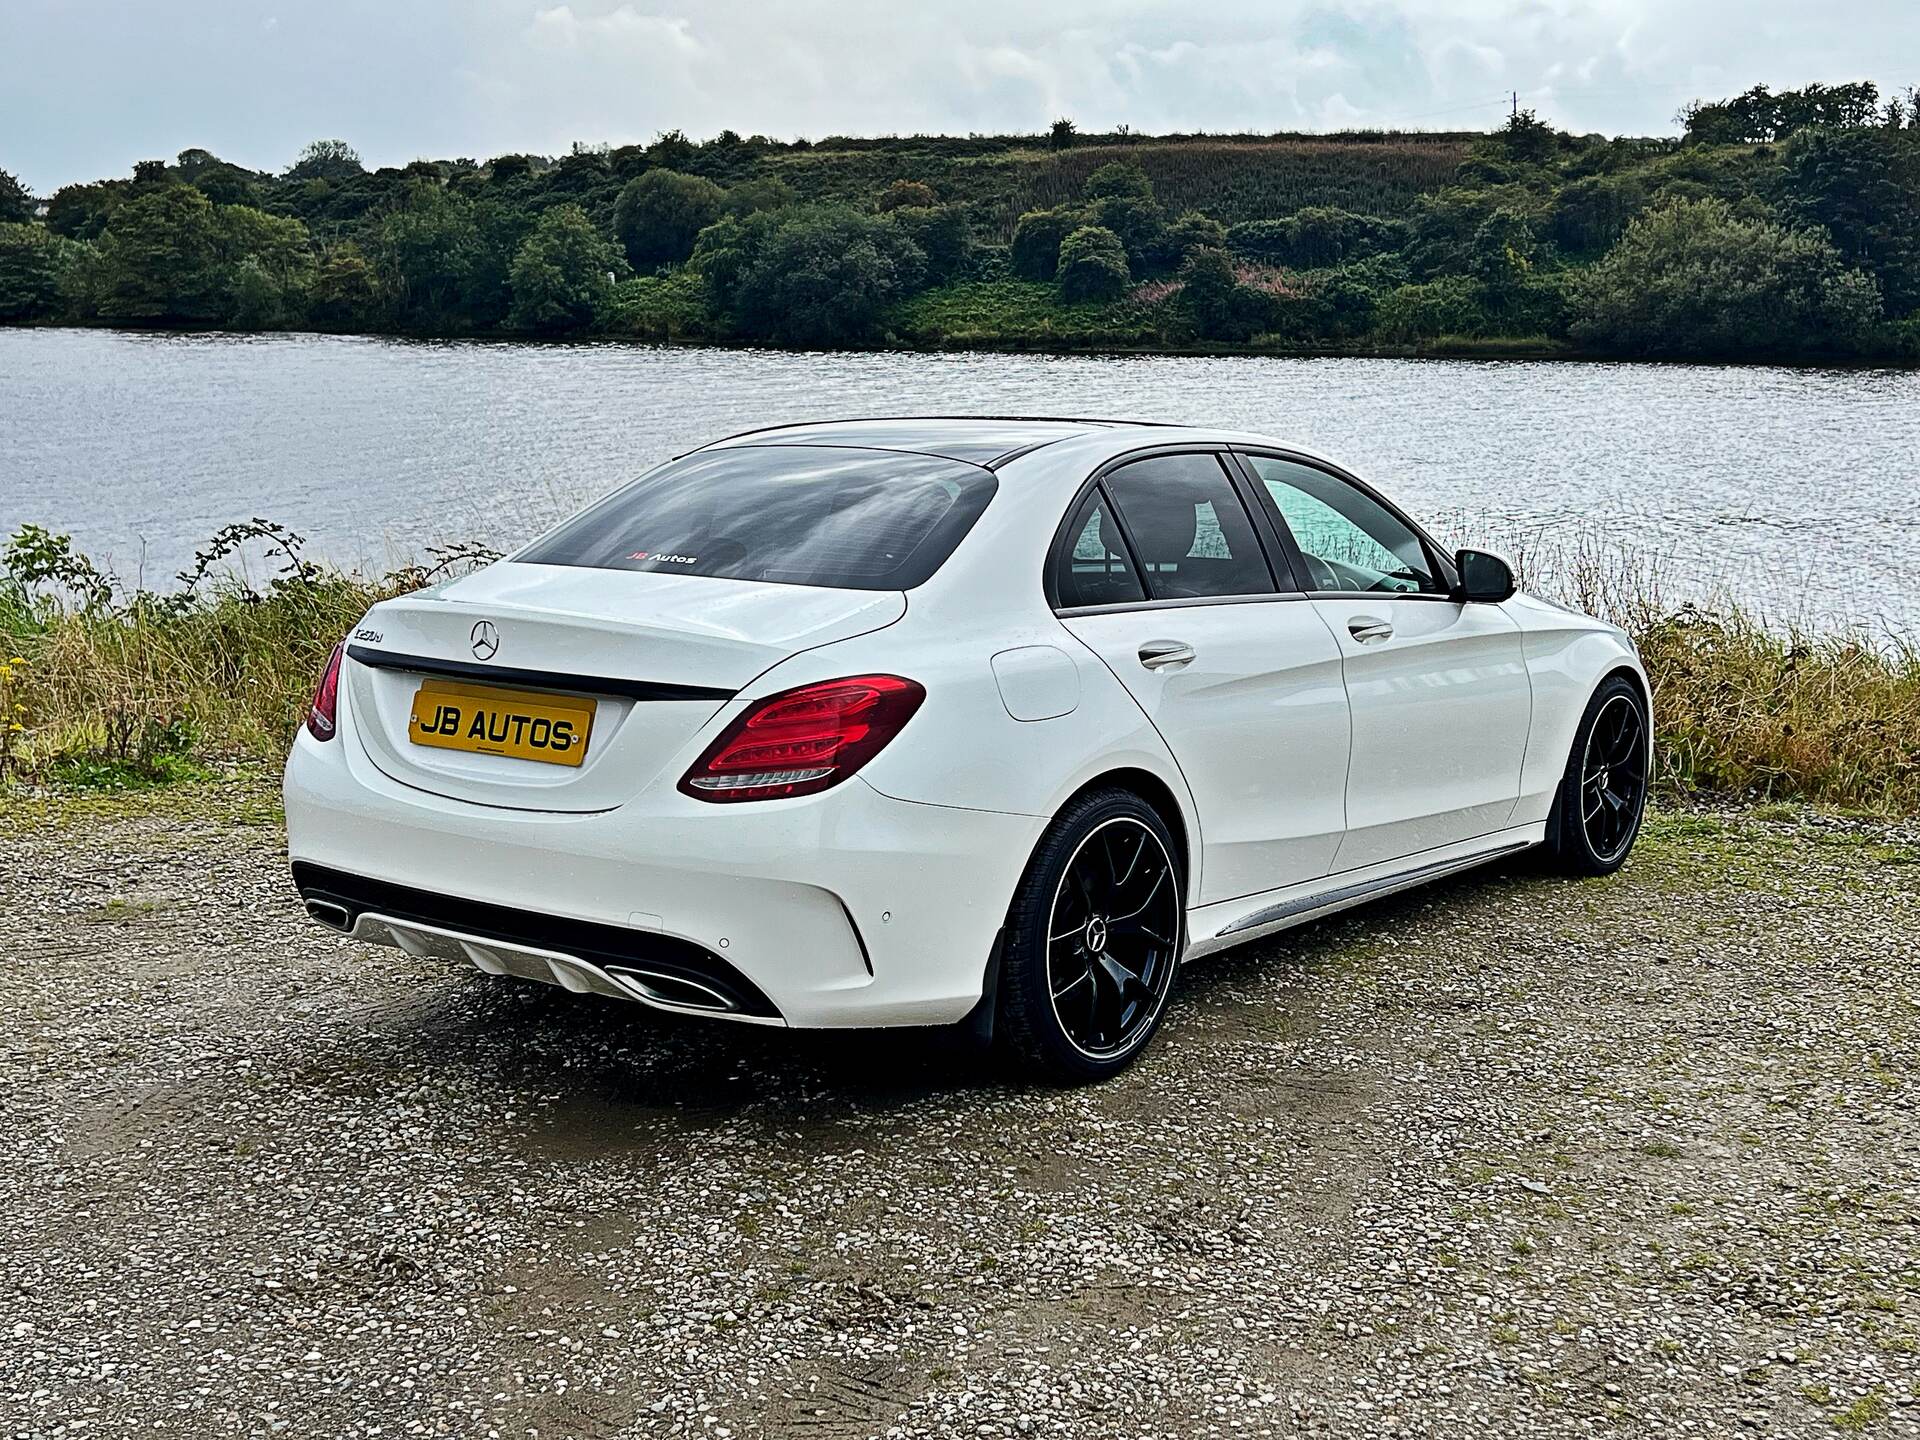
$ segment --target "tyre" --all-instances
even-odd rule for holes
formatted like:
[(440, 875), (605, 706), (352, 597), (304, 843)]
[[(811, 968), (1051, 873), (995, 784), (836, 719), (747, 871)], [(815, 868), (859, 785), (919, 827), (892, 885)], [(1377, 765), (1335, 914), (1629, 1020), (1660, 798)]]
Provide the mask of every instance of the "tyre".
[(1032, 1076), (1055, 1084), (1082, 1084), (1107, 1078), (1125, 1068), (1147, 1045), (1165, 1012), (1184, 938), (1184, 880), (1173, 839), (1162, 817), (1138, 795), (1118, 788), (1088, 793), (1069, 804), (1041, 839), (1011, 903), (999, 978), (997, 1035), (1018, 1064)]
[(1648, 709), (1637, 684), (1617, 673), (1603, 682), (1590, 700), (1575, 733), (1567, 765), (1548, 819), (1545, 855), (1548, 867), (1562, 873), (1583, 876), (1602, 876), (1618, 870), (1630, 852), (1642, 822), (1649, 783)]

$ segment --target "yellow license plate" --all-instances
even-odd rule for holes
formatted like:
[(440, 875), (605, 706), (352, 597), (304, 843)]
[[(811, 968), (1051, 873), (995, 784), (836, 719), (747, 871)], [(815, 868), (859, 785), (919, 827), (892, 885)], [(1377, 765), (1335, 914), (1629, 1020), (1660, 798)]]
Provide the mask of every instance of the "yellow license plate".
[(421, 685), (412, 702), (408, 736), (414, 744), (577, 767), (583, 762), (596, 704), (593, 700), (522, 692), (496, 687), (427, 679)]

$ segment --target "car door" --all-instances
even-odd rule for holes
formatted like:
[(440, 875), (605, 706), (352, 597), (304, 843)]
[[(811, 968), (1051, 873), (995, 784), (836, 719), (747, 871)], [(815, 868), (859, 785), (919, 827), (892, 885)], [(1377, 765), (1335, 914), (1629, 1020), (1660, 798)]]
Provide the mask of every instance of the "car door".
[(1231, 899), (1323, 876), (1330, 869), (1344, 829), (1349, 727), (1340, 650), (1324, 623), (1294, 585), (1284, 558), (1275, 566), (1254, 526), (1234, 466), (1219, 453), (1187, 451), (1136, 459), (1107, 472), (1079, 503), (1054, 554), (1051, 590), (1062, 622), (1110, 668), (1158, 729), (1181, 769), (1198, 808), (1198, 904)]
[(1347, 831), (1334, 862), (1343, 871), (1402, 858), (1499, 830), (1509, 823), (1517, 798), (1531, 715), (1531, 694), (1519, 626), (1500, 606), (1458, 601), (1447, 563), (1413, 526), (1365, 488), (1332, 471), (1285, 456), (1243, 454), (1319, 613), (1342, 653), (1345, 684), (1352, 715), (1352, 742), (1346, 791)]

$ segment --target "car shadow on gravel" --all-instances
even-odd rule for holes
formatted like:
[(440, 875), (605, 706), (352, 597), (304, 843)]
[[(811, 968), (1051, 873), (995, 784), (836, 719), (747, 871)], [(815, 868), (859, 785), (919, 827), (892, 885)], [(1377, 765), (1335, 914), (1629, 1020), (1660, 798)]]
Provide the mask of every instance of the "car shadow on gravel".
[[(556, 1116), (551, 1141), (563, 1147), (605, 1145), (618, 1134), (704, 1126), (753, 1112), (775, 1126), (831, 1124), (856, 1115), (869, 1121), (923, 1102), (1015, 1098), (1039, 1089), (964, 1029), (790, 1030), (659, 1014), (638, 1006), (574, 996), (556, 988), (450, 973), (362, 1022), (452, 1088), (483, 1090), (503, 1109), (542, 1108)], [(1271, 1016), (1302, 1006), (1302, 986), (1337, 984), (1342, 958), (1398, 941), (1424, 910), (1479, 903), (1528, 879), (1527, 867), (1510, 863), (1429, 885), (1200, 962), (1183, 971), (1170, 1022), (1154, 1044), (1180, 1047), (1183, 1032), (1233, 1032), (1242, 1013), (1271, 1029)]]

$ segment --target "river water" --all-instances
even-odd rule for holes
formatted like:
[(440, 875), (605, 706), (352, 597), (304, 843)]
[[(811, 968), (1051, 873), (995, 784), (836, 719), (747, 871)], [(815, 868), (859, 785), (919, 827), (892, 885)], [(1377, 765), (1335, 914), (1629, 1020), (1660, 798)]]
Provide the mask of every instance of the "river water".
[(1338, 457), (1451, 537), (1525, 551), (1547, 570), (1594, 546), (1629, 550), (1654, 566), (1668, 599), (1733, 597), (1782, 622), (1920, 632), (1920, 371), (1333, 359), (860, 354), (287, 336), (172, 336), (74, 330), (0, 331), (0, 533), (31, 520), (66, 533), (125, 577), (163, 589), (219, 526), (256, 515), (283, 522), (310, 538), (310, 554), (371, 569), (465, 538), (508, 546), (659, 460), (717, 436), (784, 420), (857, 415), (978, 413), (1100, 415), (1216, 424), (1270, 433)]

